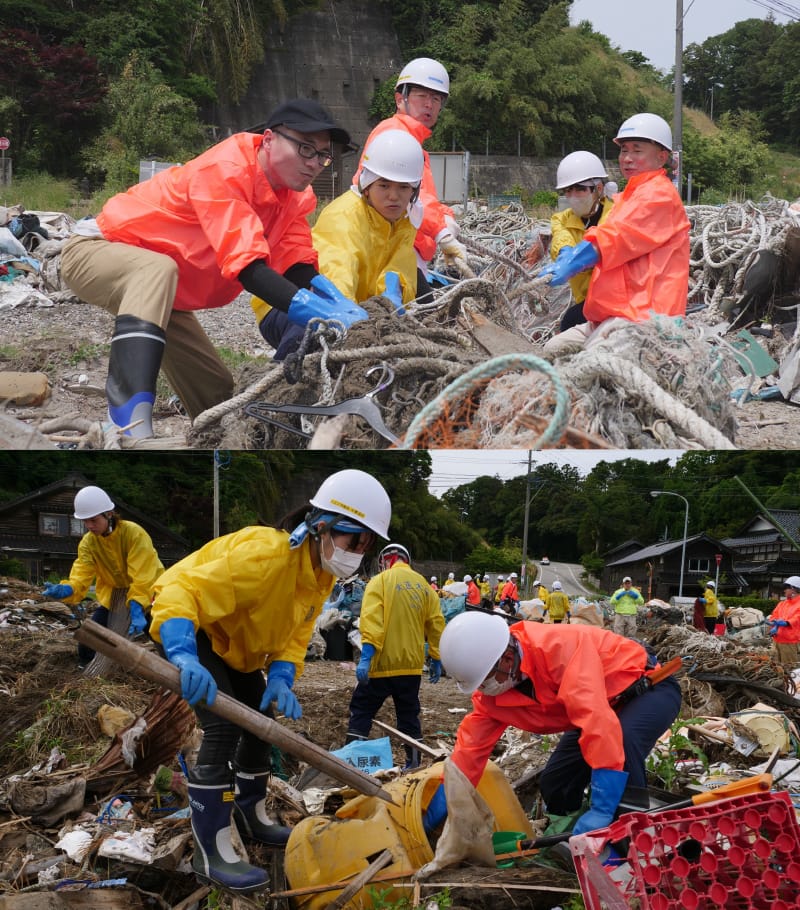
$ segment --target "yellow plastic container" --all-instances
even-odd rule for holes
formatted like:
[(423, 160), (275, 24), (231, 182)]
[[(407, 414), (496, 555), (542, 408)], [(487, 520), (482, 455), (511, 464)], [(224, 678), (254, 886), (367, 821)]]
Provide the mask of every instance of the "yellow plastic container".
[[(434, 853), (423, 827), (423, 812), (442, 780), (443, 764), (437, 763), (429, 768), (406, 775), (383, 786), (395, 801), (392, 805), (376, 797), (359, 796), (349, 801), (338, 810), (335, 817), (314, 817), (305, 819), (295, 826), (287, 844), (285, 856), (285, 873), (291, 889), (328, 884), (349, 879), (361, 872), (385, 849), (391, 850), (393, 861), (380, 874), (395, 872), (397, 880), (407, 877), (433, 858)], [(489, 762), (478, 785), (478, 791), (495, 814), (495, 831), (519, 831), (527, 838), (534, 837), (530, 822), (506, 778), (497, 766)], [(339, 894), (338, 890), (293, 897), (294, 906), (306, 910), (318, 910), (327, 906)], [(344, 908), (363, 910), (372, 906), (367, 890), (363, 889)], [(388, 881), (372, 886), (382, 892), (392, 886)], [(408, 894), (398, 888), (393, 896), (384, 899), (400, 899)]]

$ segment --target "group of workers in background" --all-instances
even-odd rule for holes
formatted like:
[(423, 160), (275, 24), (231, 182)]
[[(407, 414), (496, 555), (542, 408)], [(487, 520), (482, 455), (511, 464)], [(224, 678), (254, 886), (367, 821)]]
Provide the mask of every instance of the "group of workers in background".
[[(367, 137), (352, 186), (320, 211), (312, 231), (307, 220), (317, 208), (311, 182), (334, 161), (337, 151), (354, 151), (349, 135), (317, 101), (297, 98), (280, 105), (267, 117), (263, 133), (236, 133), (185, 164), (172, 167), (108, 200), (97, 217), (81, 220), (61, 253), (61, 273), (66, 284), (81, 299), (114, 315), (106, 390), (110, 433), (151, 438), (157, 376), (162, 369), (190, 418), (232, 397), (235, 381), (194, 314), (200, 310), (226, 306), (244, 290), (250, 294), (259, 329), (280, 360), (299, 348), (310, 322), (332, 320), (344, 331), (370, 316), (360, 304), (377, 295), (389, 301), (390, 311), (401, 317), (409, 301), (430, 299), (429, 267), (438, 250), (460, 274), (469, 274), (466, 250), (452, 209), (439, 201), (428, 155), (422, 145), (431, 135), (450, 92), (450, 76), (440, 62), (420, 57), (405, 65), (395, 84), (395, 114), (379, 123)], [(548, 341), (544, 351), (551, 356), (581, 347), (608, 320), (645, 321), (653, 314), (684, 315), (688, 290), (689, 223), (679, 196), (664, 170), (672, 154), (669, 124), (653, 113), (640, 113), (623, 121), (615, 137), (625, 189), (615, 195), (602, 162), (587, 150), (570, 153), (559, 165), (556, 184), (570, 206), (553, 217), (552, 262), (539, 272), (555, 286), (570, 281), (575, 302), (562, 319), (561, 332)]]

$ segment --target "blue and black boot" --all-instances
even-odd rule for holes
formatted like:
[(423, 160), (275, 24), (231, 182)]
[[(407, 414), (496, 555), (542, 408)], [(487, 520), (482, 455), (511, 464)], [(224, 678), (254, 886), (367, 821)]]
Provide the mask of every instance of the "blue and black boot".
[(116, 317), (110, 351), (106, 390), (109, 417), (114, 425), (121, 428), (138, 421), (138, 425), (127, 431), (125, 435), (142, 438), (153, 437), (152, 415), (156, 391), (156, 383), (166, 343), (165, 331), (157, 325), (130, 315), (120, 315)]
[(249, 772), (236, 768), (235, 780), (236, 784), (233, 817), (240, 835), (273, 847), (284, 847), (289, 839), (292, 829), (277, 823), (266, 811), (265, 801), (269, 772), (265, 770)]
[(191, 811), (191, 824), (195, 842), (192, 866), (198, 877), (204, 881), (219, 885), (233, 892), (246, 893), (263, 890), (269, 886), (269, 874), (239, 857), (234, 848), (231, 838), (232, 813), (234, 802), (234, 792), (231, 786), (231, 773), (225, 765), (200, 765), (190, 770), (188, 788)]

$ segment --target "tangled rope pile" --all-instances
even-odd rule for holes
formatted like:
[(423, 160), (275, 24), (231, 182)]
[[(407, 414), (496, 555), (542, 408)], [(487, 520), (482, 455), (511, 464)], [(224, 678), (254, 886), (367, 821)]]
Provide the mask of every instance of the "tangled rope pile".
[[(299, 355), (263, 374), (239, 396), (195, 420), (192, 444), (286, 447), (304, 446), (320, 420), (290, 417), (288, 424), (301, 432), (238, 424), (225, 416), (265, 394), (270, 401), (323, 406), (365, 394), (372, 388), (365, 374), (377, 364), (388, 364), (395, 376), (391, 387), (378, 400), (386, 423), (400, 439), (401, 447), (506, 447), (733, 448), (735, 425), (731, 388), (743, 380), (733, 347), (708, 326), (720, 323), (722, 301), (739, 295), (745, 271), (759, 249), (781, 250), (789, 231), (798, 226), (797, 216), (779, 199), (717, 207), (695, 206), (687, 210), (692, 225), (689, 318), (657, 318), (639, 325), (611, 319), (583, 351), (549, 364), (537, 357), (538, 346), (556, 332), (559, 318), (570, 301), (568, 288), (553, 288), (537, 277), (549, 246), (549, 224), (531, 220), (517, 204), (496, 212), (470, 212), (461, 220), (461, 238), (467, 247), (470, 276), (435, 292), (432, 300), (412, 302), (401, 319), (382, 297), (365, 302), (371, 320), (354, 325), (344, 336), (328, 324), (313, 326)], [(476, 314), (520, 340), (520, 355), (489, 359), (473, 335)], [(387, 444), (358, 421), (351, 419), (343, 444), (349, 447), (375, 447)]]
[(703, 304), (707, 307), (702, 319), (711, 324), (724, 318), (721, 307), (723, 300), (735, 298), (741, 294), (745, 273), (759, 250), (766, 249), (782, 254), (788, 233), (791, 229), (800, 227), (800, 219), (785, 200), (766, 197), (760, 202), (729, 203), (723, 206), (691, 206), (686, 208), (691, 225), (690, 274), (689, 297), (690, 304)]

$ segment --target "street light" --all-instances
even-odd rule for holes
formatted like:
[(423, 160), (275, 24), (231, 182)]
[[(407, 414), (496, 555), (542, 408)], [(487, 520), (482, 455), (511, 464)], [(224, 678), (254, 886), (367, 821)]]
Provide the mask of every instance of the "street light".
[(655, 490), (650, 492), (651, 497), (656, 497), (660, 495), (671, 495), (682, 499), (685, 505), (685, 517), (681, 561), (678, 598), (682, 597), (684, 572), (688, 529), (689, 504), (687, 499), (680, 494), (670, 491)]

